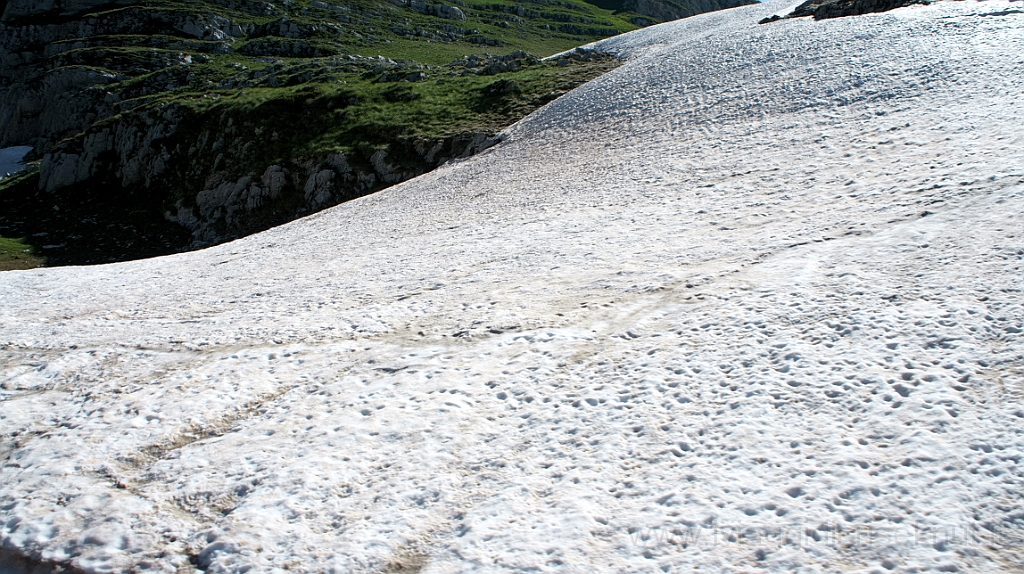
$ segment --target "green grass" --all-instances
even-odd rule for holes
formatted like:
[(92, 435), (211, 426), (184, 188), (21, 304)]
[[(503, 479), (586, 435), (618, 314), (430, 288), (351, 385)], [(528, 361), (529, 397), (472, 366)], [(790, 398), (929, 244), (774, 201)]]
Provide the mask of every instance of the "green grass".
[[(452, 75), (458, 68), (436, 68), (427, 70), (428, 80), (420, 82), (378, 83), (378, 74), (335, 74), (327, 81), (309, 82), (274, 88), (262, 87), (198, 94), (186, 91), (163, 96), (148, 103), (145, 107), (154, 113), (168, 105), (178, 105), (193, 118), (182, 125), (194, 126), (189, 133), (180, 134), (183, 139), (200, 138), (201, 130), (224, 131), (229, 120), (239, 140), (259, 142), (258, 146), (233, 156), (231, 150), (224, 150), (226, 162), (240, 173), (299, 157), (320, 156), (337, 151), (372, 151), (396, 142), (434, 141), (465, 133), (495, 133), (557, 96), (616, 66), (617, 61), (607, 59), (596, 62), (575, 62), (568, 66), (540, 63), (525, 66), (518, 71), (491, 75)], [(518, 92), (497, 98), (485, 96), (484, 88), (502, 79), (513, 81), (519, 86)], [(288, 75), (286, 67), (278, 76), (287, 81)], [(102, 123), (122, 121), (117, 116)]]
[(388, 43), (375, 44), (371, 46), (358, 46), (351, 49), (351, 54), (369, 57), (380, 56), (393, 59), (411, 60), (430, 65), (443, 65), (465, 56), (487, 52), (499, 55), (510, 53), (516, 50), (515, 46), (497, 47), (485, 47), (461, 42), (453, 43), (426, 42), (397, 38)]
[[(400, 8), (385, 1), (355, 0), (335, 2), (351, 10), (342, 14), (309, 6), (309, 0), (300, 0), (287, 6), (279, 4), (274, 15), (255, 15), (219, 4), (199, 1), (187, 2), (166, 0), (148, 3), (146, 7), (137, 6), (116, 8), (95, 14), (106, 15), (121, 11), (191, 11), (218, 14), (241, 24), (262, 25), (277, 21), (285, 14), (295, 24), (319, 27), (319, 31), (306, 39), (319, 46), (331, 48), (335, 53), (407, 59), (428, 64), (439, 65), (472, 53), (500, 54), (522, 49), (542, 57), (609, 36), (639, 28), (631, 19), (636, 14), (605, 9), (580, 0), (562, 0), (548, 4), (523, 3), (506, 0), (467, 0), (457, 5), (467, 17), (461, 22), (418, 13), (408, 7)], [(395, 32), (396, 28), (425, 31), (443, 38), (410, 37)], [(462, 38), (454, 42), (442, 37), (446, 27), (460, 30)], [(469, 37), (494, 39), (500, 42), (500, 47), (470, 42)], [(573, 24), (584, 30), (580, 33), (566, 32), (560, 28)], [(500, 11), (504, 7), (511, 10), (526, 9), (528, 16)], [(234, 49), (244, 44), (244, 38)]]
[(37, 254), (35, 248), (26, 242), (25, 238), (12, 238), (0, 237), (0, 271), (20, 270), (36, 268), (44, 266), (46, 262), (46, 258)]
[(355, 47), (351, 50), (352, 54), (369, 57), (382, 56), (393, 59), (411, 60), (430, 65), (442, 65), (447, 64), (464, 56), (484, 54), (503, 55), (522, 50), (542, 58), (574, 48), (588, 42), (574, 38), (559, 36), (541, 37), (537, 35), (527, 41), (510, 42), (503, 46), (483, 46), (464, 42), (450, 43), (428, 42), (397, 38), (388, 43), (375, 44), (371, 46)]
[[(252, 3), (196, 0), (150, 0), (144, 5), (105, 8), (82, 16), (100, 20), (127, 17), (159, 20), (167, 14), (217, 14), (244, 26), (262, 26), (285, 18), (312, 31), (302, 40), (325, 54), (379, 56), (439, 67), (471, 54), (504, 54), (522, 50), (543, 58), (615, 33), (635, 29), (630, 13), (619, 13), (579, 0), (560, 0), (547, 3), (514, 2), (510, 0), (465, 0), (456, 4), (467, 16), (462, 22), (424, 14), (380, 0), (351, 0), (336, 3), (350, 9), (343, 13), (312, 7), (309, 0), (274, 5), (275, 14), (246, 13)], [(274, 38), (260, 33), (235, 39), (229, 53), (214, 53), (218, 42), (178, 36), (168, 27), (147, 35), (140, 31), (89, 37), (85, 46), (55, 54), (49, 58), (51, 66), (88, 68), (120, 75), (120, 81), (104, 86), (104, 90), (134, 103), (130, 108), (144, 109), (177, 102), (198, 109), (216, 104), (237, 108), (245, 105), (264, 106), (273, 98), (282, 97), (282, 104), (295, 103), (292, 89), (275, 90), (265, 87), (224, 90), (221, 85), (280, 62), (285, 68), (302, 65), (315, 67), (324, 58), (248, 57), (238, 52), (249, 43)], [(471, 107), (464, 93), (443, 94), (447, 90), (478, 89), (485, 78), (474, 84), (445, 83), (443, 88), (414, 87), (421, 99), (412, 111), (387, 105), (388, 114), (369, 106), (368, 116), (383, 119), (385, 128), (394, 123), (387, 116), (393, 112), (404, 120), (423, 121), (428, 125), (412, 126), (412, 130), (436, 135), (437, 117), (445, 117), (461, 126), (479, 123), (479, 113), (463, 118), (452, 116)], [(337, 83), (333, 88), (313, 87), (322, 96), (331, 89), (357, 91), (361, 102), (379, 101), (381, 95), (363, 78), (334, 73), (327, 67), (317, 72), (315, 83)], [(174, 63), (185, 53), (192, 57), (193, 64), (162, 66), (163, 61)], [(423, 31), (429, 37), (409, 36), (394, 32), (399, 29)], [(497, 46), (477, 44), (472, 39), (487, 38), (500, 42)], [(578, 34), (563, 31), (564, 26), (579, 26)], [(458, 31), (453, 42), (445, 32)], [(116, 113), (107, 123), (123, 119)]]

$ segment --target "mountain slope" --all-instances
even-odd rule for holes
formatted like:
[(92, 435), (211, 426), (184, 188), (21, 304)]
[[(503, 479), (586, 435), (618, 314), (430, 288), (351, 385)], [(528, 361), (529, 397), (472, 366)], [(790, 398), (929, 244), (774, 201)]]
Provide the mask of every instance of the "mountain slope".
[[(274, 2), (244, 0), (163, 0), (152, 2), (69, 2), (17, 0), (7, 3), (0, 26), (0, 146), (32, 144), (41, 162), (39, 173), (0, 187), (0, 236), (38, 238), (52, 264), (91, 263), (150, 256), (213, 243), (256, 231), (410, 178), (454, 158), (467, 156), (489, 145), (499, 130), (573, 87), (614, 67), (612, 59), (586, 55), (543, 64), (537, 58), (656, 21), (633, 12), (602, 10), (579, 0), (516, 2), (473, 0), (452, 4), (399, 0), (359, 0), (337, 5), (313, 0)], [(715, 8), (754, 0), (723, 0)], [(498, 56), (468, 56), (487, 51)]]
[(1015, 571), (1023, 561), (1018, 503), (1024, 477), (1024, 317), (1019, 280), (1024, 262), (1024, 155), (1021, 78), (1022, 14), (1014, 2), (944, 2), (854, 18), (756, 23), (784, 5), (763, 5), (695, 17), (606, 40), (600, 47), (628, 58), (627, 63), (515, 124), (501, 145), (381, 192), (250, 237), (197, 252), (105, 266), (0, 273), (0, 425), (5, 463), (0, 469), (0, 543), (6, 552), (90, 571), (526, 571)]

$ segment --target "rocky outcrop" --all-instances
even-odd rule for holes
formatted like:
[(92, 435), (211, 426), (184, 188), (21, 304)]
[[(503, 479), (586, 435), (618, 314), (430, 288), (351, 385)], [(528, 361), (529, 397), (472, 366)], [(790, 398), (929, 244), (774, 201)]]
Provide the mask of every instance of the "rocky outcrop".
[[(914, 5), (930, 4), (930, 0), (809, 0), (799, 5), (789, 14), (784, 18), (793, 18), (811, 16), (814, 20), (818, 20), (890, 11), (897, 8)], [(761, 20), (762, 24), (768, 23), (783, 19), (783, 17), (777, 15)]]
[(105, 71), (87, 68), (71, 67), (50, 71), (30, 84), (20, 83), (0, 87), (0, 97), (6, 104), (0, 110), (0, 147), (19, 144), (33, 145), (39, 151), (55, 140), (84, 131), (96, 120), (113, 114), (115, 109), (111, 105), (103, 86), (115, 80), (113, 75)]
[(296, 40), (277, 38), (261, 38), (250, 42), (240, 48), (237, 52), (249, 56), (266, 56), (296, 58), (304, 58), (321, 57), (334, 54), (318, 48), (303, 40)]
[[(149, 35), (163, 50), (181, 48), (202, 52), (221, 53), (231, 50), (231, 43), (246, 32), (243, 27), (229, 19), (215, 14), (200, 14), (184, 11), (152, 9), (137, 5), (110, 10), (81, 19), (63, 19), (98, 7), (117, 8), (118, 3), (104, 2), (48, 0), (13, 0), (8, 2), (0, 22), (0, 146), (32, 145), (40, 155), (56, 142), (84, 131), (95, 122), (121, 112), (120, 99), (106, 90), (105, 86), (158, 70), (186, 67), (192, 63), (192, 56), (184, 53), (131, 50), (131, 44)], [(126, 46), (103, 50), (89, 50), (95, 45), (91, 38), (118, 36), (124, 35)], [(151, 94), (176, 87), (185, 79), (160, 82), (160, 78), (151, 78)], [(108, 45), (113, 41), (105, 39), (102, 45)]]
[[(88, 130), (82, 137), (62, 143), (42, 158), (38, 187), (45, 194), (83, 193), (98, 186), (145, 190), (146, 201), (162, 205), (165, 218), (190, 230), (194, 248), (245, 235), (415, 177), (453, 159), (468, 157), (500, 141), (491, 133), (464, 134), (438, 140), (396, 141), (372, 150), (328, 153), (318, 157), (295, 157), (282, 162), (260, 164), (261, 142), (243, 119), (222, 115), (215, 123), (179, 106), (170, 106), (129, 115), (121, 121)], [(208, 124), (208, 129), (193, 129)]]
[[(466, 134), (461, 136), (433, 142), (419, 142), (403, 152), (414, 154), (411, 162), (408, 154), (403, 162), (394, 162), (388, 149), (379, 149), (367, 158), (357, 157), (351, 162), (348, 156), (340, 152), (302, 163), (292, 162), (289, 166), (271, 165), (259, 176), (254, 172), (233, 180), (222, 181), (198, 193), (194, 199), (187, 197), (180, 198), (164, 213), (167, 219), (188, 229), (192, 233), (194, 246), (208, 245), (256, 231), (272, 221), (289, 220), (412, 178), (450, 160), (468, 157), (492, 146), (501, 140), (492, 134)], [(292, 205), (290, 213), (274, 213), (280, 204)]]
[(421, 0), (390, 0), (397, 6), (408, 7), (421, 14), (435, 16), (446, 19), (460, 21), (466, 19), (466, 15), (460, 8), (445, 4), (430, 4)]
[(538, 58), (524, 51), (517, 51), (506, 55), (486, 56), (472, 55), (461, 58), (448, 64), (446, 68), (461, 68), (463, 75), (471, 73), (485, 76), (517, 71), (523, 67), (533, 65), (539, 62)]

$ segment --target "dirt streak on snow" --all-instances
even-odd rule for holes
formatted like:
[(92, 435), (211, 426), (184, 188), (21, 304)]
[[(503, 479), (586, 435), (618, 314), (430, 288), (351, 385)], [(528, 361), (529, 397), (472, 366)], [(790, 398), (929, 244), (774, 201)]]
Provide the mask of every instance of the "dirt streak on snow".
[(609, 40), (600, 46), (632, 58), (618, 70), (563, 97), (510, 129), (505, 144), (380, 193), (255, 236), (199, 252), (117, 265), (0, 273), (0, 548), (87, 571), (547, 571), (957, 571), (1011, 571), (1024, 564), (1024, 467), (1024, 110), (1024, 12), (1019, 1), (940, 3), (855, 18), (755, 23), (783, 5), (774, 3), (689, 18)]

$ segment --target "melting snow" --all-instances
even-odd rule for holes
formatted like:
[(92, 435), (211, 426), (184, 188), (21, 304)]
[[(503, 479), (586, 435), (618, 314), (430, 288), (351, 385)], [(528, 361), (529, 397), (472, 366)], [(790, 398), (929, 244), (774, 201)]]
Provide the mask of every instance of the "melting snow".
[(514, 127), (501, 146), (386, 191), (245, 239), (199, 252), (116, 265), (0, 273), (0, 457), (0, 543), (5, 550), (90, 571), (562, 571), (1001, 571), (1021, 567), (1024, 533), (1024, 280), (1024, 10), (1019, 2), (948, 2), (820, 23), (805, 19), (757, 25), (778, 3), (698, 16), (608, 40), (601, 47), (630, 57), (628, 64), (552, 103)]

